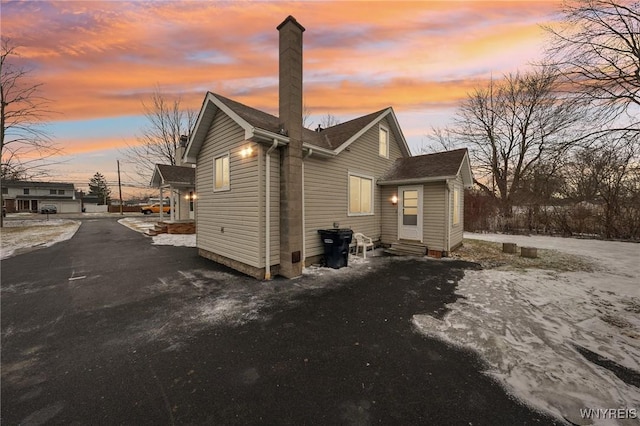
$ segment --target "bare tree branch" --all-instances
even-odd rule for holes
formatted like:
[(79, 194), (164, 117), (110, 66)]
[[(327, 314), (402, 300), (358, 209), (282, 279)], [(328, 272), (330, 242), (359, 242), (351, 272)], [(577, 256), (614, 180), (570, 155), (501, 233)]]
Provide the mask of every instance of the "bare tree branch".
[(605, 114), (611, 120), (623, 121), (626, 128), (640, 133), (640, 122), (637, 115), (640, 110), (640, 3), (635, 1), (615, 0), (571, 0), (566, 2), (563, 11), (563, 20), (559, 25), (543, 27), (553, 36), (548, 50), (549, 58), (562, 72), (569, 90), (581, 93), (584, 97), (600, 108), (601, 114)]
[[(0, 188), (3, 179), (25, 179), (47, 175), (46, 167), (52, 164), (49, 159), (61, 153), (60, 149), (56, 146), (44, 126), (52, 113), (50, 106), (52, 101), (39, 95), (43, 83), (34, 83), (30, 78), (30, 72), (11, 63), (11, 59), (18, 55), (17, 48), (9, 39), (2, 37), (0, 51)], [(0, 217), (0, 227), (3, 221)]]
[(148, 123), (137, 138), (138, 144), (128, 146), (123, 153), (126, 162), (132, 165), (136, 176), (128, 177), (141, 185), (148, 186), (156, 163), (163, 164), (176, 165), (179, 161), (177, 154), (180, 143), (180, 135), (189, 135), (197, 117), (193, 110), (182, 109), (180, 98), (169, 100), (157, 87), (148, 102), (143, 101), (142, 106)]
[(449, 129), (435, 133), (436, 140), (445, 147), (468, 146), (473, 161), (478, 187), (500, 200), (503, 215), (510, 216), (513, 202), (522, 202), (523, 188), (530, 187), (531, 177), (540, 172), (540, 165), (544, 163), (547, 171), (558, 171), (555, 165), (575, 143), (581, 133), (580, 125), (586, 116), (585, 105), (573, 99), (564, 97), (558, 92), (558, 74), (553, 67), (542, 67), (529, 73), (518, 73), (506, 75), (502, 81), (491, 81), (486, 88), (477, 88), (460, 106), (453, 126)]

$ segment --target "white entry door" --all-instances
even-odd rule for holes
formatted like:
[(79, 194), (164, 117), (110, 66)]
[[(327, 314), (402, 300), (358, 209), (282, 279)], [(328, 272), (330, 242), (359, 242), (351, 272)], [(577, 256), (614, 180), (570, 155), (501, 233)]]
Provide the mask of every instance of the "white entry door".
[(398, 238), (401, 239), (423, 241), (422, 225), (423, 225), (423, 186), (402, 186), (398, 188)]

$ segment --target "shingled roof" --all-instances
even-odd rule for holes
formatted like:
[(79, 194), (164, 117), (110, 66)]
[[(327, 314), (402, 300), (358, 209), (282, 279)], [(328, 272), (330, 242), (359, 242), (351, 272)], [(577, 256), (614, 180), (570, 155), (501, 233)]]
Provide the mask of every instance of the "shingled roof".
[[(399, 182), (422, 181), (434, 180), (454, 177), (461, 171), (461, 167), (467, 155), (467, 148), (455, 150), (398, 159), (386, 175), (380, 180), (379, 184), (390, 184)], [(470, 169), (468, 173), (464, 169), (463, 178), (466, 181), (471, 180)], [(470, 184), (470, 182), (465, 182), (465, 184)], [(469, 174), (469, 176), (464, 176), (465, 174)]]
[(168, 185), (181, 186), (195, 186), (195, 168), (184, 166), (177, 166), (171, 165), (157, 164), (151, 182), (152, 186)]
[[(303, 128), (303, 142), (325, 149), (332, 150), (337, 149), (388, 109), (386, 108), (376, 112), (366, 115), (323, 129), (319, 132)], [(218, 94), (211, 93), (232, 111), (249, 124), (254, 127), (269, 131), (273, 133), (279, 133), (280, 129), (279, 119), (272, 115), (232, 100)]]

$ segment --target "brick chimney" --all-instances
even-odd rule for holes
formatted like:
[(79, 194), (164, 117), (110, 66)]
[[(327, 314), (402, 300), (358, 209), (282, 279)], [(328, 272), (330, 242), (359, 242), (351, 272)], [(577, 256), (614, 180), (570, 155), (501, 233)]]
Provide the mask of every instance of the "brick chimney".
[(288, 16), (277, 28), (279, 32), (279, 116), (281, 129), (289, 136), (289, 144), (281, 150), (280, 201), (280, 274), (287, 278), (293, 278), (302, 274), (302, 263), (301, 254), (303, 249), (302, 190), (302, 111), (303, 107), (302, 92), (303, 79), (302, 34), (305, 30), (292, 16)]

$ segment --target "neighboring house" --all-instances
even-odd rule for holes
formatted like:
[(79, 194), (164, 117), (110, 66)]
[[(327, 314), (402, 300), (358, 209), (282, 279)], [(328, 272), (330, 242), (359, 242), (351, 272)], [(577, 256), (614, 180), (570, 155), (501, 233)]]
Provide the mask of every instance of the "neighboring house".
[(151, 181), (151, 186), (155, 187), (160, 189), (160, 198), (163, 198), (163, 189), (169, 190), (168, 191), (171, 202), (170, 221), (183, 221), (194, 220), (194, 216), (195, 209), (194, 205), (195, 201), (195, 169), (190, 166), (174, 166), (170, 165), (156, 164)]
[(197, 246), (201, 255), (260, 279), (279, 274), (290, 278), (300, 275), (303, 265), (318, 262), (325, 251), (317, 230), (338, 227), (348, 227), (386, 245), (410, 244), (424, 254), (444, 255), (462, 243), (464, 187), (472, 186), (472, 177), (466, 149), (412, 157), (392, 108), (388, 108), (318, 131), (311, 131), (302, 127), (302, 26), (289, 16), (278, 28), (280, 35), (280, 79), (279, 118), (210, 92), (206, 96), (184, 155), (185, 160), (196, 164), (196, 187), (198, 198), (196, 205)]
[(70, 183), (54, 182), (9, 181), (2, 182), (2, 196), (4, 205), (8, 213), (23, 212), (39, 212), (40, 208), (45, 205), (52, 205), (56, 206), (58, 213), (76, 213), (81, 212), (81, 201), (77, 199), (74, 184)]
[(171, 208), (170, 221), (174, 222), (179, 221), (193, 221), (195, 218), (195, 202), (196, 198), (195, 187), (195, 172), (194, 163), (184, 161), (184, 153), (188, 139), (187, 136), (181, 136), (179, 145), (176, 152), (177, 165), (172, 165), (156, 164), (154, 170), (151, 180), (151, 186), (159, 189), (159, 198), (152, 202), (159, 202), (160, 199), (165, 199), (163, 193), (165, 189), (169, 191), (169, 197)]

